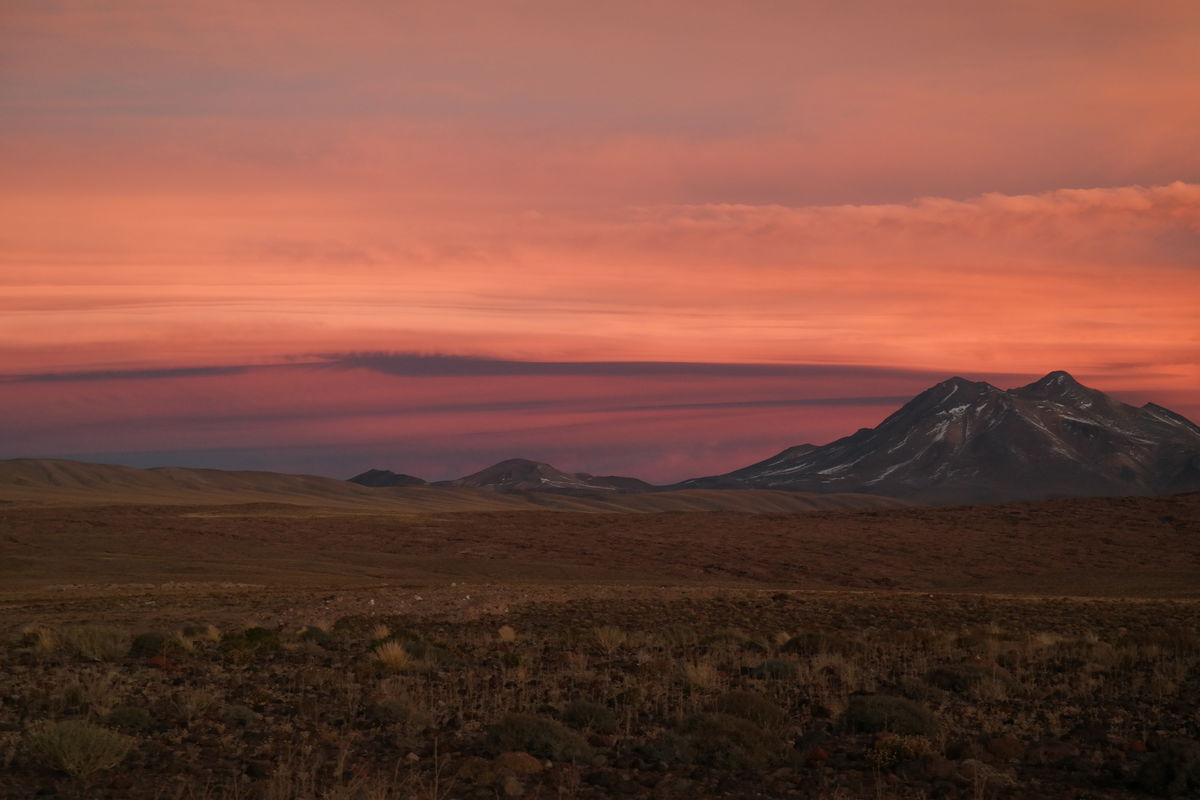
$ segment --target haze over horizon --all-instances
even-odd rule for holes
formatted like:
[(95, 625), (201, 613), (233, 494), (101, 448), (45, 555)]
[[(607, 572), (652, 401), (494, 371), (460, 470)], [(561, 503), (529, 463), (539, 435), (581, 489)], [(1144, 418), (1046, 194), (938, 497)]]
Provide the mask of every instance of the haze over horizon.
[(1150, 400), (1200, 421), (1200, 103), (1200, 8), (1194, 3), (904, 4), (449, 2), (257, 3), (66, 2), (9, 4), (0, 14), (0, 215), (0, 458), (40, 457), (352, 475), (373, 466), (443, 480), (519, 455), (568, 469), (666, 482), (736, 468), (803, 441), (821, 444), (877, 423), (918, 391), (955, 374), (1011, 389), (1058, 369), (1135, 406)]

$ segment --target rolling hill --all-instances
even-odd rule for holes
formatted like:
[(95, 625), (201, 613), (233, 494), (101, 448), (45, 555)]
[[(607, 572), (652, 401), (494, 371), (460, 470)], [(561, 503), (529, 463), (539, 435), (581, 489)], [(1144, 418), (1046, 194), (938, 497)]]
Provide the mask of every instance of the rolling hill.
[(864, 510), (892, 508), (907, 504), (893, 499), (856, 495), (814, 494), (776, 491), (722, 492), (700, 489), (694, 491), (590, 494), (535, 492), (506, 493), (476, 486), (403, 486), (371, 488), (347, 481), (307, 475), (171, 467), (144, 469), (52, 459), (17, 459), (0, 462), (0, 501), (19, 504), (102, 505), (120, 504), (205, 506), (272, 503), (319, 509), (359, 510), (365, 512), (420, 513), (540, 510), (646, 513), (685, 511), (794, 512), (820, 510)]

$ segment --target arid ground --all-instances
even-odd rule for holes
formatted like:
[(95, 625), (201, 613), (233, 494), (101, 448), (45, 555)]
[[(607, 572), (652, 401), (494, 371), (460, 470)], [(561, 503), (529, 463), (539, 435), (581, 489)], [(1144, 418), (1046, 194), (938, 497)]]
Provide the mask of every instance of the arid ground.
[(904, 507), (806, 512), (507, 510), (411, 512), (273, 503), (181, 505), (8, 502), (0, 512), (0, 796), (80, 798), (401, 798), (480, 797), (1120, 798), (1193, 795), (1200, 790), (1200, 494), (1158, 498), (1095, 499), (954, 508)]

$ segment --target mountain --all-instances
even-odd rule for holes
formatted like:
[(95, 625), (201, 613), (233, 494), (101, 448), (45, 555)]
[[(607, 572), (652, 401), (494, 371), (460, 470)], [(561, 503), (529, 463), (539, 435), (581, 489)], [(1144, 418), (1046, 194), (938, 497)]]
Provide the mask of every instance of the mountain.
[(537, 491), (575, 494), (580, 493), (608, 493), (652, 491), (657, 487), (635, 478), (612, 476), (599, 477), (584, 473), (566, 473), (548, 464), (520, 458), (506, 460), (480, 471), (458, 479), (440, 482), (433, 485), (486, 489), (503, 493)]
[(350, 482), (373, 488), (416, 486), (423, 486), (429, 484), (425, 480), (411, 475), (396, 473), (389, 470), (370, 469), (347, 480)]
[(1056, 371), (1029, 385), (1007, 391), (958, 377), (943, 381), (918, 395), (875, 428), (866, 428), (822, 447), (809, 444), (792, 447), (768, 459), (730, 473), (685, 481), (678, 488), (749, 488), (868, 493), (934, 503), (994, 502), (1068, 496), (1143, 495), (1200, 490), (1200, 428), (1183, 417), (1151, 402), (1137, 409), (1081, 384), (1066, 372)]

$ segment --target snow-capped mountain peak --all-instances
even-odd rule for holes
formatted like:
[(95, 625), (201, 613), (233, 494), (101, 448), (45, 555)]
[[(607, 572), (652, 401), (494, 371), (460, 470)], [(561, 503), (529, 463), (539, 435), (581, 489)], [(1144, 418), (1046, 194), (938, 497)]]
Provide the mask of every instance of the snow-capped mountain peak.
[(724, 475), (686, 481), (681, 486), (732, 486), (813, 491), (864, 492), (946, 503), (1029, 499), (1062, 495), (1144, 494), (1200, 489), (1200, 429), (1178, 414), (1156, 405), (1135, 408), (1079, 383), (1068, 372), (1055, 371), (1026, 386), (1005, 391), (987, 383), (953, 377), (923, 391), (877, 426), (820, 447), (790, 448), (762, 462)]

